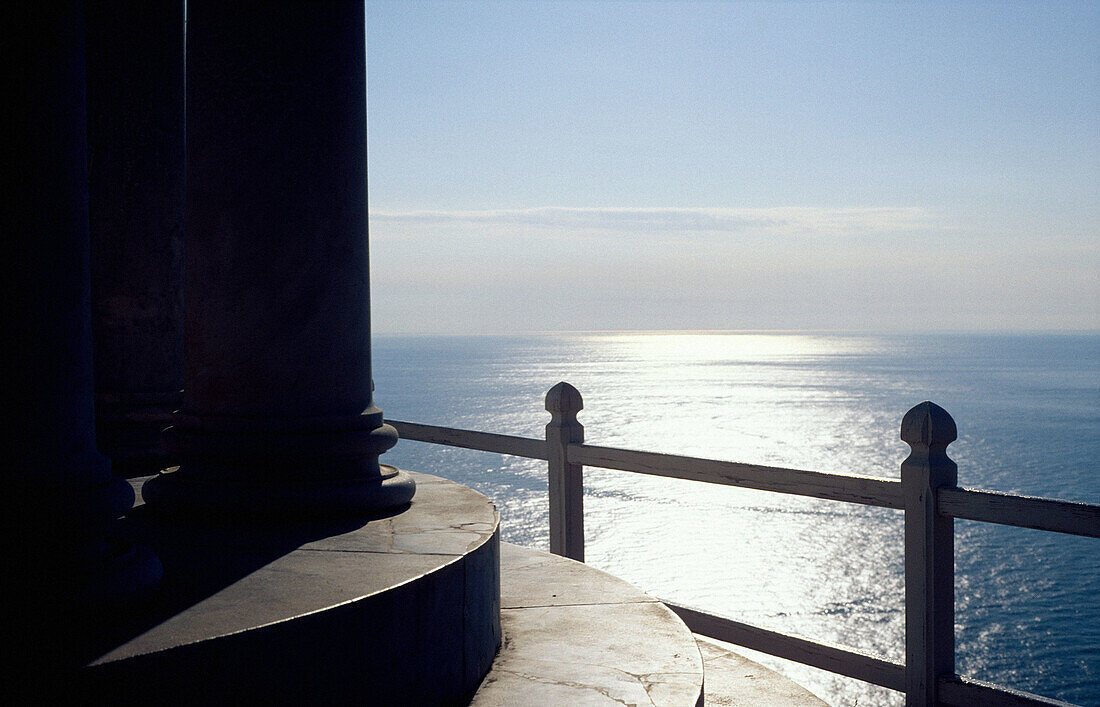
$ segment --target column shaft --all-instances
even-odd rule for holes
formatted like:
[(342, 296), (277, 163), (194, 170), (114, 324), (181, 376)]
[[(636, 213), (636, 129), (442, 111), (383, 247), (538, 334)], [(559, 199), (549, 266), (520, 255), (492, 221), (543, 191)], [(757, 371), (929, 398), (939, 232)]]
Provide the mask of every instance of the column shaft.
[(12, 249), (9, 304), (6, 395), (10, 414), (6, 429), (3, 475), (5, 516), (4, 555), (10, 570), (5, 582), (31, 600), (81, 607), (131, 599), (157, 585), (160, 564), (148, 552), (105, 537), (108, 526), (131, 507), (135, 494), (128, 483), (111, 475), (109, 461), (97, 451), (94, 433), (90, 317), (88, 217), (84, 88), (85, 74), (82, 2), (58, 2), (5, 8), (5, 26), (19, 27), (8, 47), (17, 61), (8, 65), (14, 82), (8, 99), (15, 108), (10, 169), (16, 176), (4, 210), (6, 244)]
[(97, 440), (101, 451), (111, 457), (116, 473), (129, 476), (153, 473), (171, 464), (163, 448), (162, 432), (180, 405), (183, 382), (184, 25), (183, 0), (122, 0), (91, 4), (87, 19), (89, 178), (90, 201), (92, 316), (96, 394)]
[(333, 513), (373, 510), (407, 503), (415, 489), (407, 475), (378, 464), (378, 455), (396, 442), (396, 432), (383, 422), (371, 394), (366, 182), (365, 29), (362, 1), (227, 3), (216, 0), (190, 0), (187, 12), (187, 149), (185, 372), (184, 406), (168, 436), (169, 447), (181, 454), (181, 469), (150, 481), (144, 495), (151, 505), (240, 514)]

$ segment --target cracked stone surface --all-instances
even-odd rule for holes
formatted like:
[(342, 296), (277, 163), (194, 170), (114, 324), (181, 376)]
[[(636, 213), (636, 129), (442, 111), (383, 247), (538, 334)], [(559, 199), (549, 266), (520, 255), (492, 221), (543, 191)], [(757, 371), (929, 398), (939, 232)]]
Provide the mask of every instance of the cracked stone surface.
[(662, 604), (622, 580), (571, 560), (503, 543), (501, 547), (501, 615), (504, 643), (493, 665), (470, 704), (479, 707), (491, 707), (522, 704), (541, 705), (625, 705), (678, 706), (702, 704), (703, 668), (700, 653), (690, 632), (676, 616)]

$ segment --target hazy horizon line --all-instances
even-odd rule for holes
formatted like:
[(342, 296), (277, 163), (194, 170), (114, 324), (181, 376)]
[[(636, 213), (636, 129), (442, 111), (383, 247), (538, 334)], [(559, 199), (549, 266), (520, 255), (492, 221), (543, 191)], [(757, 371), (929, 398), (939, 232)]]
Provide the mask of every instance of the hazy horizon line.
[(372, 331), (372, 335), (387, 336), (446, 336), (450, 337), (467, 336), (525, 336), (567, 334), (730, 334), (860, 334), (871, 335), (904, 334), (924, 336), (931, 335), (982, 335), (1005, 334), (1028, 335), (1100, 335), (1100, 328), (1086, 329), (1029, 329), (1009, 328), (997, 329), (951, 328), (916, 330), (877, 328), (860, 329), (850, 328), (827, 329), (818, 328), (708, 329), (704, 328), (688, 329), (623, 329), (526, 330), (462, 332), (450, 331), (398, 331), (388, 330)]

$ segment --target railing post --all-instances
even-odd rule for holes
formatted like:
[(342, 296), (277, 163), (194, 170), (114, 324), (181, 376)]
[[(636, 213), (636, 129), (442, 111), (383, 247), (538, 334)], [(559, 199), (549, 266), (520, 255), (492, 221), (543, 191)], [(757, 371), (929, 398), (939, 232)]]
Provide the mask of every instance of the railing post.
[(581, 443), (585, 440), (583, 427), (577, 420), (576, 415), (583, 407), (582, 398), (578, 390), (566, 382), (560, 382), (548, 391), (545, 401), (546, 410), (551, 413), (551, 420), (546, 427), (546, 437), (548, 457), (550, 552), (579, 561), (584, 562), (583, 499), (582, 466), (567, 462), (567, 446), (572, 443)]
[(954, 675), (954, 578), (953, 519), (937, 514), (937, 488), (957, 484), (957, 466), (946, 454), (946, 447), (958, 437), (955, 422), (943, 408), (926, 401), (909, 410), (903, 418), (900, 436), (911, 448), (911, 454), (901, 463), (901, 478), (904, 497), (904, 525), (906, 640), (906, 705), (910, 707), (936, 705), (938, 677)]

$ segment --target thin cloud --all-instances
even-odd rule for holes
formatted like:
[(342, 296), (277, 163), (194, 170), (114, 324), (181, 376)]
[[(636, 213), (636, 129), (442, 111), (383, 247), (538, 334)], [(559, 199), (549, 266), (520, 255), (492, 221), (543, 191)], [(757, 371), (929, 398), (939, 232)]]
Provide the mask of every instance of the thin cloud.
[(858, 233), (875, 233), (909, 231), (930, 227), (933, 219), (926, 210), (914, 207), (828, 208), (794, 206), (765, 208), (700, 208), (548, 207), (484, 210), (370, 211), (371, 222), (377, 226), (421, 228), (426, 227), (533, 228), (564, 232), (590, 232), (670, 234), (679, 233), (712, 233), (774, 235), (813, 235), (834, 236)]

